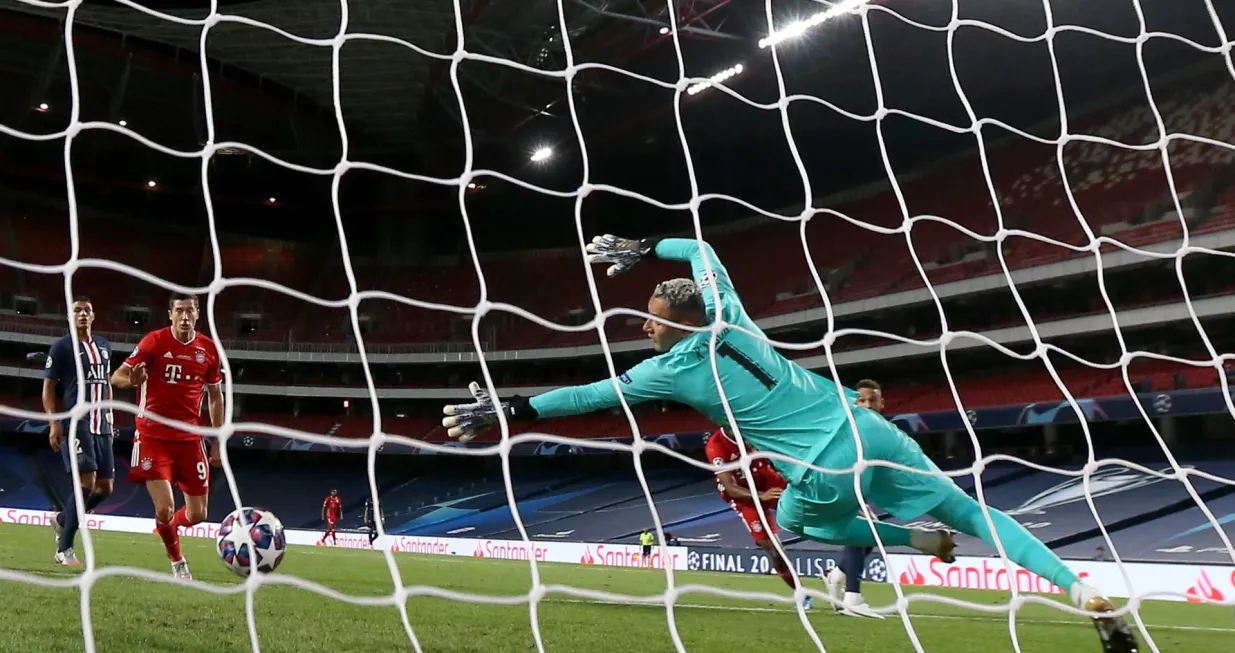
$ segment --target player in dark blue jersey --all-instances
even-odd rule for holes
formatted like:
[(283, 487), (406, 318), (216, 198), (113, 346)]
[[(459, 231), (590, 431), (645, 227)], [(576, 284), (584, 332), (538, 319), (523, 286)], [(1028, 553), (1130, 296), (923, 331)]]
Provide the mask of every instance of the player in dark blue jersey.
[[(75, 359), (79, 356), (84, 377), (84, 400), (92, 405), (112, 398), (112, 389), (109, 379), (112, 351), (111, 344), (104, 338), (92, 334), (94, 314), (90, 298), (79, 296), (74, 299), (70, 310), (79, 343), (75, 354), (72, 334), (67, 334), (53, 343), (46, 358), (42, 400), (46, 413), (66, 412), (77, 404), (79, 379)], [(50, 447), (62, 454), (66, 468), (71, 473), (71, 454), (76, 454), (84, 506), (83, 513), (91, 511), (112, 492), (114, 479), (113, 422), (111, 411), (100, 406), (91, 408), (78, 422), (75, 440), (70, 441), (65, 430), (70, 424), (69, 420), (50, 420)], [(70, 494), (69, 500), (53, 522), (57, 537), (56, 564), (78, 565), (72, 545), (79, 526), (79, 515), (74, 494)]]
[(365, 500), (363, 516), (364, 525), (370, 531), (368, 536), (371, 547), (378, 536), (377, 523), (379, 519), (384, 523), (384, 514), (380, 514), (374, 510), (373, 505), (372, 497), (367, 497)]

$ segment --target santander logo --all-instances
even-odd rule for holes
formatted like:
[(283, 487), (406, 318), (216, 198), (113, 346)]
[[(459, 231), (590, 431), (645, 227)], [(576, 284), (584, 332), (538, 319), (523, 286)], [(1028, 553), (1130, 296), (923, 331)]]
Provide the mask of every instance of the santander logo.
[(474, 557), (481, 558), (485, 557), (485, 553), (481, 542), (478, 542), (476, 547), (472, 555)]
[[(898, 577), (900, 585), (923, 585), (970, 589), (981, 589), (1005, 591), (1015, 587), (1018, 591), (1040, 593), (1065, 594), (1063, 590), (1041, 576), (1013, 565), (1011, 574), (1000, 560), (985, 558), (961, 558), (952, 564), (944, 563), (938, 557), (915, 556), (909, 558), (907, 565)], [(1091, 575), (1086, 571), (1081, 571), (1077, 577), (1084, 579)], [(916, 561), (921, 561), (925, 564), (919, 568)]]
[(585, 547), (583, 555), (580, 558), (580, 564), (585, 565), (593, 565), (596, 563), (596, 559), (592, 554), (590, 547)]
[[(1200, 571), (1195, 584), (1187, 590), (1186, 594), (1188, 603), (1201, 603), (1209, 601), (1220, 602), (1224, 601), (1224, 595), (1212, 582), (1204, 570)], [(1231, 580), (1235, 581), (1235, 572)]]
[(906, 571), (901, 573), (899, 577), (899, 583), (902, 585), (924, 585), (926, 580), (922, 573), (920, 572), (912, 559), (911, 559)]

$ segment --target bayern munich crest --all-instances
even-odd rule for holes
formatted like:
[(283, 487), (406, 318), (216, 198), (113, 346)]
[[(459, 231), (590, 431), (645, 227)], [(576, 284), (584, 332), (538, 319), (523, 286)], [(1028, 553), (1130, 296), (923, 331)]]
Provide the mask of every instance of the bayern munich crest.
[(196, 362), (200, 364), (205, 362), (205, 353), (201, 350), (197, 350), (195, 354), (195, 358)]

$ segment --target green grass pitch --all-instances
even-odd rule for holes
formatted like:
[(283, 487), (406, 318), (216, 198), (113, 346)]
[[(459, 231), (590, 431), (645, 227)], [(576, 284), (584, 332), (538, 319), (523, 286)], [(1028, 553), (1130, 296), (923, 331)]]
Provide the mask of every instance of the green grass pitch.
[[(223, 595), (139, 578), (103, 575), (91, 586), (89, 605), (98, 652), (241, 653), (251, 651), (243, 594)], [(541, 563), (541, 581), (550, 588), (537, 608), (541, 636), (547, 652), (651, 653), (675, 651), (664, 605), (622, 605), (583, 599), (551, 589), (563, 585), (618, 594), (655, 597), (667, 587), (664, 571)], [(84, 651), (79, 587), (50, 588), (10, 578), (13, 571), (64, 583), (75, 573), (51, 564), (54, 546), (50, 528), (0, 524), (0, 635), (0, 651), (57, 652)], [(353, 605), (288, 585), (265, 585), (255, 594), (255, 619), (262, 652), (413, 651), (396, 606)], [(678, 598), (673, 617), (686, 650), (706, 652), (740, 650), (775, 653), (817, 650), (790, 605), (769, 600), (738, 600), (702, 593), (685, 593)], [(432, 596), (414, 596), (407, 601), (408, 616), (424, 652), (536, 651), (527, 604), (479, 604)], [(517, 561), (408, 555), (395, 553), (404, 586), (433, 586), (448, 591), (520, 599), (532, 588), (529, 564)], [(292, 546), (276, 576), (295, 575), (355, 598), (390, 596), (394, 589), (384, 556), (378, 552)], [(944, 653), (990, 653), (1014, 651), (1006, 614), (990, 614), (934, 603), (914, 602), (909, 614), (925, 651)], [(1235, 639), (1235, 615), (1229, 607), (1158, 602), (1144, 603), (1141, 614), (1160, 651), (1193, 653), (1228, 650)], [(840, 617), (819, 604), (808, 618), (830, 653), (894, 653), (913, 650), (902, 621), (896, 616), (880, 621)], [(1049, 607), (1030, 605), (1017, 613), (1016, 634), (1022, 653), (1100, 652), (1095, 630), (1083, 619)], [(98, 565), (126, 565), (171, 575), (158, 536), (95, 532)], [(788, 591), (777, 577), (703, 572), (676, 572), (676, 582), (788, 596)], [(240, 583), (217, 559), (210, 540), (184, 539), (184, 549), (196, 579), (219, 587)], [(1007, 593), (949, 590), (945, 595), (978, 603), (997, 604), (1008, 600)], [(868, 584), (864, 591), (872, 604), (883, 605), (894, 600), (891, 585)], [(810, 579), (807, 586), (822, 590), (819, 579)]]

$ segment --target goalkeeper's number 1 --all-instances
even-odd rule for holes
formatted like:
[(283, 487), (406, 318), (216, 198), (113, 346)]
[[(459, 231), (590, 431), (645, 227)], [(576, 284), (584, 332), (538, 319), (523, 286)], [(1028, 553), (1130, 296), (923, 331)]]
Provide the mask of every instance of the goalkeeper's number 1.
[(720, 356), (732, 360), (749, 373), (769, 391), (775, 388), (777, 382), (771, 375), (748, 356), (728, 342), (724, 342), (717, 347), (717, 352)]

